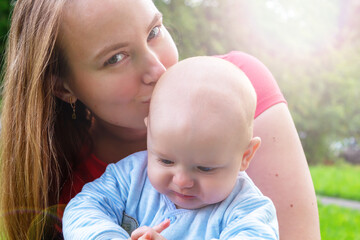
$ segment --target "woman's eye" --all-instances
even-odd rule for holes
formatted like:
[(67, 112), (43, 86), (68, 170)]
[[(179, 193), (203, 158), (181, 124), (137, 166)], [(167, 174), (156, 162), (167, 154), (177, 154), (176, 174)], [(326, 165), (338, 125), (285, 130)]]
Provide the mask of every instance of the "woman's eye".
[(161, 28), (161, 26), (157, 26), (153, 28), (149, 34), (147, 39), (148, 41), (152, 39), (157, 37), (159, 35)]
[(173, 164), (173, 162), (169, 160), (164, 159), (160, 159), (160, 162), (165, 165), (169, 165)]
[(205, 172), (209, 172), (215, 169), (210, 167), (205, 167), (199, 166), (197, 167), (200, 171)]
[(105, 62), (105, 66), (107, 65), (111, 65), (115, 64), (119, 62), (125, 58), (125, 54), (121, 53), (117, 53), (119, 54), (116, 54), (109, 59)]

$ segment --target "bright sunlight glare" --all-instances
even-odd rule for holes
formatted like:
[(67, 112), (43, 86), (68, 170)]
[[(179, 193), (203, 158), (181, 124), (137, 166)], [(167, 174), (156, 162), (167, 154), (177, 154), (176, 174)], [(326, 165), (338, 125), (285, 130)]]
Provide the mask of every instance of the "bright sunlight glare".
[(253, 17), (254, 28), (258, 38), (264, 39), (267, 43), (269, 47), (285, 50), (291, 49), (298, 52), (312, 52), (322, 47), (330, 44), (334, 41), (340, 27), (341, 11), (341, 0), (254, 0), (251, 3), (251, 13)]

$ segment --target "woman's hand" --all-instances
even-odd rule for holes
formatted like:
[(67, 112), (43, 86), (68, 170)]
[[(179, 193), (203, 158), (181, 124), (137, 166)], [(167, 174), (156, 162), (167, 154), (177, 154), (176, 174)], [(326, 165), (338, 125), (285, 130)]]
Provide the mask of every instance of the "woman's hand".
[(167, 219), (158, 225), (151, 228), (152, 227), (143, 226), (133, 231), (131, 235), (131, 240), (167, 240), (162, 236), (159, 234), (170, 225), (170, 221), (171, 220)]

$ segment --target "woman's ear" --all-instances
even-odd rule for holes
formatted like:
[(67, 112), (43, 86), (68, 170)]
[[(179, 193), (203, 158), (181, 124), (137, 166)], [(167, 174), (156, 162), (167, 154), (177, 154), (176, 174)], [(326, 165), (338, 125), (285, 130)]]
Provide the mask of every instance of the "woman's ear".
[(240, 169), (240, 171), (245, 171), (248, 167), (252, 158), (259, 147), (261, 143), (261, 141), (260, 137), (253, 137), (250, 142), (243, 155), (241, 164)]
[(72, 103), (76, 102), (77, 98), (73, 93), (68, 83), (62, 78), (57, 76), (53, 76), (55, 81), (55, 84), (54, 95), (65, 102)]

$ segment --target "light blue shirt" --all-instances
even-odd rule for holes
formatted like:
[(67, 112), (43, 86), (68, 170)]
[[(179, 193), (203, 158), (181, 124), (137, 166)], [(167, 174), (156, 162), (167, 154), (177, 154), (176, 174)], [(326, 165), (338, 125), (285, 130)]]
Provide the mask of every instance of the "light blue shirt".
[(130, 233), (139, 226), (154, 226), (166, 219), (170, 219), (171, 225), (161, 233), (167, 240), (182, 240), (186, 239), (197, 240), (224, 239), (278, 239), (278, 225), (275, 208), (271, 200), (263, 195), (250, 179), (245, 172), (239, 172), (238, 180), (232, 192), (224, 201), (195, 210), (181, 209), (176, 209), (175, 205), (164, 195), (157, 192), (152, 186), (147, 177), (147, 152), (143, 151), (131, 155), (115, 164), (110, 164), (103, 175), (98, 179), (85, 185), (81, 192), (69, 202), (65, 210), (63, 220), (63, 231), (65, 239), (73, 239), (77, 240), (84, 239), (129, 239)]

